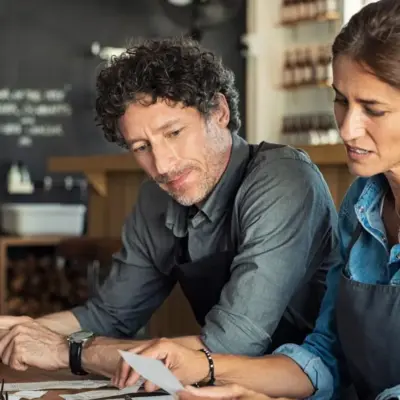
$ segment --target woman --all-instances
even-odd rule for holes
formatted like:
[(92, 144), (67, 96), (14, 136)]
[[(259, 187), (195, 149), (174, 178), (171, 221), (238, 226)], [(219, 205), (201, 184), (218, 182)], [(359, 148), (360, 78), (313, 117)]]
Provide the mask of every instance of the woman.
[[(334, 112), (347, 153), (349, 169), (358, 177), (346, 194), (339, 213), (339, 231), (343, 262), (331, 269), (327, 282), (328, 288), (315, 329), (301, 346), (287, 344), (276, 350), (272, 356), (253, 358), (211, 354), (216, 382), (221, 384), (234, 383), (268, 396), (275, 397), (326, 399), (339, 398), (341, 388), (352, 382), (360, 400), (372, 399), (400, 383), (400, 243), (400, 0), (381, 0), (365, 7), (351, 19), (335, 39), (333, 46), (333, 88), (335, 93)], [(141, 353), (163, 359), (183, 383), (190, 384), (206, 379), (209, 369), (208, 359), (201, 353), (179, 347), (167, 341), (161, 341)], [(216, 389), (234, 397), (251, 397), (256, 395), (234, 386), (234, 389), (208, 388), (198, 390), (197, 394), (212, 395)], [(128, 368), (123, 364), (115, 376), (115, 382), (122, 386), (132, 381), (126, 380)]]

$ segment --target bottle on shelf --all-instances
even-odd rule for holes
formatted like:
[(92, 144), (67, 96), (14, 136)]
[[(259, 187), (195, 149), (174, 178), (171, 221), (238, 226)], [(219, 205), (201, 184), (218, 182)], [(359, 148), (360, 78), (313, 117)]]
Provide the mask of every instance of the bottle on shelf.
[(291, 0), (290, 5), (290, 20), (289, 22), (293, 23), (298, 21), (299, 20), (300, 10), (300, 6), (301, 0)]
[(282, 142), (285, 144), (290, 145), (294, 144), (295, 140), (296, 140), (295, 136), (296, 132), (295, 121), (295, 117), (291, 116), (286, 116), (283, 118), (282, 135)]
[(342, 143), (337, 129), (335, 120), (333, 115), (329, 113), (330, 114), (293, 115), (284, 117), (282, 125), (282, 142), (288, 145), (296, 146), (307, 145), (332, 145)]
[(325, 1), (326, 5), (326, 14), (329, 16), (337, 13), (338, 11), (338, 0), (327, 0)]
[(331, 18), (337, 17), (339, 9), (339, 0), (282, 0), (281, 7), (281, 19), (282, 23), (290, 24), (302, 21), (310, 21), (326, 17)]
[(328, 119), (327, 123), (328, 129), (328, 144), (334, 145), (337, 144), (342, 143), (334, 115), (328, 115)]
[(316, 82), (321, 85), (332, 85), (332, 69), (330, 53), (330, 47), (325, 45), (318, 47), (318, 53), (316, 65)]
[(307, 11), (308, 19), (312, 19), (310, 20), (316, 19), (317, 15), (317, 1), (319, 0), (307, 0), (306, 5), (307, 3)]
[(325, 51), (324, 49), (325, 55), (324, 57), (325, 63), (324, 62), (325, 67), (325, 78), (326, 76), (325, 83), (327, 85), (332, 85), (333, 79), (333, 70), (332, 65), (331, 50), (331, 46), (329, 45), (325, 45)]
[(299, 86), (303, 84), (304, 82), (304, 71), (305, 67), (304, 62), (304, 52), (302, 48), (296, 48), (295, 51), (294, 73), (294, 82), (293, 82), (295, 86)]
[(295, 82), (294, 77), (294, 61), (293, 52), (289, 50), (288, 49), (285, 53), (285, 57), (284, 61), (282, 83), (283, 87), (288, 88), (292, 87), (293, 86)]
[(282, 73), (282, 86), (287, 89), (310, 85), (331, 86), (333, 78), (332, 74), (331, 53), (330, 45), (320, 45), (316, 48), (309, 46), (302, 48), (300, 47), (285, 51)]
[(303, 115), (298, 118), (299, 120), (298, 144), (303, 145), (308, 145), (309, 143), (309, 134), (311, 126), (311, 116), (307, 115)]
[(281, 22), (284, 23), (288, 22), (288, 12), (289, 0), (282, 0), (280, 12), (281, 16)]
[(319, 126), (319, 116), (314, 114), (311, 118), (311, 124), (309, 134), (309, 139), (308, 141), (310, 145), (316, 145), (314, 146), (320, 145)]
[(281, 19), (282, 23), (289, 23), (293, 21), (294, 14), (293, 11), (294, 11), (293, 4), (293, 0), (284, 0), (282, 1), (281, 10)]
[(303, 84), (313, 84), (316, 82), (315, 75), (315, 64), (311, 49), (312, 48), (308, 47), (304, 50), (304, 58), (303, 79)]
[(308, 0), (299, 0), (297, 7), (297, 21), (301, 20), (305, 20), (309, 19), (308, 10)]
[(326, 16), (327, 12), (327, 0), (316, 0), (316, 11), (317, 17), (319, 17)]

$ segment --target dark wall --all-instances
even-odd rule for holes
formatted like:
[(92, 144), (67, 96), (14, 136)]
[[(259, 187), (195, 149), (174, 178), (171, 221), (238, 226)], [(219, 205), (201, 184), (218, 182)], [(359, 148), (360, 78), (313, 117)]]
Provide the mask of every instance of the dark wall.
[[(164, 15), (158, 0), (13, 0), (0, 0), (0, 46), (1, 50), (0, 75), (0, 165), (16, 159), (26, 162), (35, 180), (41, 180), (45, 172), (46, 157), (57, 155), (83, 155), (118, 152), (119, 148), (106, 142), (93, 122), (94, 79), (100, 60), (90, 54), (91, 43), (96, 40), (105, 46), (124, 47), (132, 36), (168, 36), (186, 32), (181, 27), (177, 26)], [(238, 86), (241, 93), (241, 107), (244, 126), (244, 103), (245, 61), (238, 51), (240, 37), (245, 31), (245, 3), (242, 12), (234, 19), (205, 33), (202, 43), (220, 54), (228, 66), (235, 72)]]

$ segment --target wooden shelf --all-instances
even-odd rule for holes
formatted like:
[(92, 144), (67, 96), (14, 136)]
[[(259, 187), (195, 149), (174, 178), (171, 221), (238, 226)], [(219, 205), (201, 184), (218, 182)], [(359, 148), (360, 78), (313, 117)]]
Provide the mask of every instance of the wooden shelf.
[(103, 173), (115, 171), (138, 171), (140, 169), (131, 153), (120, 153), (122, 154), (101, 155), (74, 157), (50, 157), (47, 164), (47, 168), (52, 172), (75, 173), (73, 172), (88, 173), (94, 172), (99, 173)]
[(341, 143), (336, 145), (325, 145), (311, 146), (313, 145), (296, 146), (307, 152), (310, 157), (314, 163), (320, 166), (323, 165), (327, 166), (328, 165), (334, 166), (335, 165), (343, 165), (343, 166), (347, 164), (347, 158), (345, 148)]
[(331, 85), (327, 82), (322, 82), (318, 83), (315, 83), (305, 84), (290, 86), (283, 86), (285, 85), (280, 86), (280, 89), (286, 91), (290, 92), (297, 91), (305, 89), (327, 89), (331, 88)]
[(278, 24), (281, 26), (294, 27), (301, 24), (308, 23), (312, 23), (331, 22), (340, 20), (341, 16), (342, 15), (338, 12), (330, 12), (323, 15), (321, 15), (315, 18), (303, 19), (301, 19), (293, 21), (282, 21)]
[(58, 243), (62, 240), (70, 238), (70, 236), (45, 235), (31, 236), (10, 236), (4, 235), (6, 236), (0, 236), (0, 246), (40, 246), (53, 245)]

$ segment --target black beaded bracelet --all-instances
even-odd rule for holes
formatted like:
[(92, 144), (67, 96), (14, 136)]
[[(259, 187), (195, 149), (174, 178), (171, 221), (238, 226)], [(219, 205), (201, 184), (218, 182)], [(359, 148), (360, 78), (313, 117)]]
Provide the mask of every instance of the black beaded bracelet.
[(207, 385), (211, 386), (214, 385), (215, 381), (214, 370), (214, 362), (212, 358), (211, 353), (206, 349), (202, 348), (202, 349), (198, 350), (202, 352), (206, 355), (209, 365), (209, 373), (210, 379), (207, 384)]

